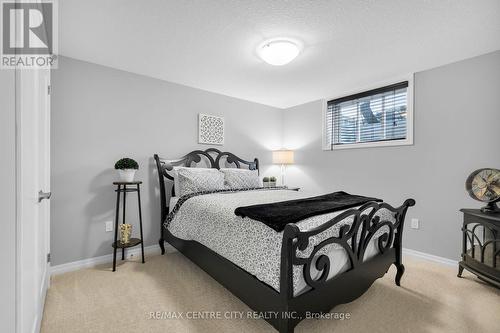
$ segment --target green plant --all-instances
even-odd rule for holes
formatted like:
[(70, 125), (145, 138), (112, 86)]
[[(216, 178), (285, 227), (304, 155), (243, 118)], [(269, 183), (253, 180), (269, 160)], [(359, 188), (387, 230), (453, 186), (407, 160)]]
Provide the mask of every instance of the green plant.
[(134, 160), (130, 158), (122, 158), (116, 162), (114, 167), (118, 170), (131, 169), (139, 169), (139, 167), (138, 163)]
[(277, 180), (277, 178), (273, 176), (271, 177), (270, 178), (271, 183), (272, 182), (276, 182)]
[(263, 182), (269, 182), (270, 180), (270, 178), (268, 177), (264, 177), (263, 180)]

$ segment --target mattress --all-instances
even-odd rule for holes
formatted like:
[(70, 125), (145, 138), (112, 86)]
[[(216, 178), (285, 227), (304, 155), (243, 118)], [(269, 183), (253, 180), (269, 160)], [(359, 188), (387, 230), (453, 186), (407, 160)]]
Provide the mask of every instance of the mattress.
[[(216, 193), (194, 196), (182, 203), (168, 226), (169, 231), (178, 238), (186, 240), (194, 240), (229, 260), (271, 287), (278, 291), (280, 287), (280, 269), (283, 232), (277, 232), (263, 223), (244, 217), (235, 216), (234, 211), (237, 207), (290, 200), (314, 196), (319, 194), (286, 190), (253, 190), (251, 191)], [(325, 254), (329, 257), (331, 265), (328, 280), (351, 267), (344, 249), (339, 244), (331, 244), (318, 252), (316, 256)], [(323, 232), (311, 237), (309, 247), (298, 254), (306, 258), (313, 251), (313, 246), (330, 237), (338, 235), (340, 226), (352, 223), (352, 218), (348, 218)], [(312, 217), (296, 223), (297, 227), (302, 231), (306, 231), (316, 227), (330, 220), (344, 211), (338, 211), (331, 213)], [(293, 266), (293, 283), (294, 295), (299, 295), (309, 289), (303, 276), (303, 266)], [(380, 228), (369, 244), (364, 255), (364, 261), (378, 254), (377, 240), (388, 228)], [(386, 209), (380, 209), (376, 214), (384, 220), (395, 222), (394, 214)], [(311, 271), (312, 278), (319, 277), (320, 273), (313, 267)], [(176, 202), (177, 198), (172, 198), (170, 202), (170, 208), (174, 207), (172, 199)]]

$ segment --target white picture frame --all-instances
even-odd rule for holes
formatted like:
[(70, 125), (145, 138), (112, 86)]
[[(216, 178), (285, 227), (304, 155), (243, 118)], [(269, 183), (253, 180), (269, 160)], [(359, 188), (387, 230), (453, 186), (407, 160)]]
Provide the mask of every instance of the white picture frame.
[(198, 120), (198, 144), (220, 145), (224, 145), (224, 119), (223, 117), (205, 114), (199, 113)]

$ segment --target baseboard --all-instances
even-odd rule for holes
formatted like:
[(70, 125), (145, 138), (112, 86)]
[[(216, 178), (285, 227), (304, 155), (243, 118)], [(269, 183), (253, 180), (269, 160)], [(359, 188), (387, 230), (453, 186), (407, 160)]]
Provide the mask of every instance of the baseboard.
[[(110, 263), (113, 261), (113, 254), (106, 255), (63, 264), (52, 266), (50, 268), (50, 274), (55, 275), (78, 270), (86, 268), (94, 267), (101, 264)], [(161, 253), (159, 245), (153, 245), (144, 248), (145, 255), (156, 255)], [(126, 260), (136, 256), (141, 255), (141, 247), (135, 247), (126, 251)], [(168, 244), (165, 244), (165, 248), (168, 253), (173, 252), (176, 250)]]
[(458, 261), (426, 253), (406, 248), (403, 248), (403, 254), (422, 259), (442, 264), (455, 267), (458, 265)]
[[(50, 275), (55, 275), (87, 268), (94, 267), (98, 265), (112, 262), (113, 258), (113, 254), (86, 259), (54, 266), (50, 266)], [(457, 266), (458, 261), (453, 260), (406, 248), (403, 248), (403, 254), (438, 263), (450, 266)], [(148, 255), (156, 255), (161, 253), (160, 249), (158, 245), (153, 245), (144, 248), (145, 254)], [(141, 250), (138, 246), (137, 248), (129, 249), (126, 254), (127, 260), (141, 254)], [(171, 253), (177, 250), (167, 243), (165, 243), (165, 248), (167, 253)]]
[(34, 323), (34, 327), (32, 331), (34, 333), (40, 332), (41, 327), (41, 323), (43, 316), (47, 291), (50, 285), (50, 262), (45, 275), (44, 274), (42, 285), (39, 296), (41, 300), (40, 302), (40, 306)]

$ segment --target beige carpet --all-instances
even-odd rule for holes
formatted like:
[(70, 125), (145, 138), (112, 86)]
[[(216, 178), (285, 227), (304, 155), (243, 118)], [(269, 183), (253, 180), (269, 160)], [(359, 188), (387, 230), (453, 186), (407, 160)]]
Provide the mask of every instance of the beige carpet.
[[(214, 319), (210, 320), (166, 319), (150, 319), (150, 312), (191, 311), (219, 311), (223, 314), (229, 311), (241, 311), (246, 313), (250, 309), (195, 265), (178, 253), (149, 257), (146, 264), (130, 261), (122, 263), (113, 274), (109, 265), (62, 274), (52, 278), (52, 285), (47, 296), (42, 327), (43, 333), (101, 332), (277, 332), (262, 319)], [(379, 280), (361, 297), (354, 302), (336, 307), (333, 312), (351, 313), (351, 320), (305, 320), (298, 325), (295, 332), (475, 332), (500, 332), (500, 291), (480, 281), (465, 271), (462, 279), (456, 278), (456, 269), (429, 262), (405, 257), (406, 272), (402, 280), (402, 288), (394, 285), (395, 270), (391, 268), (384, 278)]]

